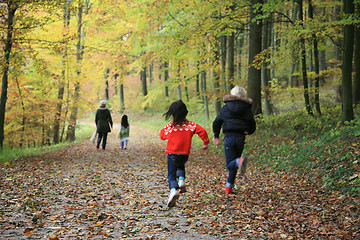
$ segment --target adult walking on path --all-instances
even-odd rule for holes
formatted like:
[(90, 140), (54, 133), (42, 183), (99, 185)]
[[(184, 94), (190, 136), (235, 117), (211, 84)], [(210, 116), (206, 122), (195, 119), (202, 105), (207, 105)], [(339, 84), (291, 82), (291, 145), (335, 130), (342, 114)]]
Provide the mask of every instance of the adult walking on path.
[(102, 141), (102, 149), (106, 149), (107, 139), (108, 133), (111, 132), (111, 128), (113, 127), (113, 123), (110, 111), (106, 106), (106, 101), (102, 100), (99, 107), (96, 112), (95, 118), (95, 122), (97, 129), (98, 137), (97, 141), (96, 148), (99, 149), (101, 141)]

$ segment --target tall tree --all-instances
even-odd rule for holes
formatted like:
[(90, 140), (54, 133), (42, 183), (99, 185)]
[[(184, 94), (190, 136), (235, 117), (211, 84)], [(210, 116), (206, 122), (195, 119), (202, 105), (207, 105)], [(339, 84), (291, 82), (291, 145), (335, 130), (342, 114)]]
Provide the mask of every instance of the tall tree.
[(264, 54), (265, 59), (262, 62), (262, 80), (261, 78), (264, 97), (264, 114), (269, 115), (273, 114), (273, 107), (270, 98), (270, 87), (271, 73), (269, 68), (270, 62), (270, 49), (273, 38), (271, 33), (272, 25), (271, 17), (273, 14), (270, 15), (270, 16), (264, 19), (263, 18), (263, 22), (262, 29), (263, 27), (262, 47)]
[(227, 57), (227, 71), (228, 89), (226, 90), (232, 89), (234, 86), (234, 81), (235, 63), (234, 59), (235, 57), (235, 33), (233, 32), (228, 36), (228, 40)]
[[(353, 101), (352, 96), (352, 64), (354, 45), (354, 24), (350, 23), (346, 23), (344, 26), (344, 43), (343, 47), (344, 51), (343, 53), (342, 74), (342, 122), (350, 121), (354, 119), (354, 116), (352, 102)], [(354, 0), (344, 0), (344, 14), (348, 15), (355, 13)]]
[[(360, 104), (360, 26), (358, 25), (356, 26), (355, 27), (355, 38), (354, 65), (355, 72), (353, 84), (353, 103), (356, 104)], [(356, 9), (357, 15), (360, 16), (360, 1), (358, 4), (357, 2)]]
[(3, 148), (4, 136), (4, 131), (5, 113), (7, 97), (8, 83), (8, 77), (10, 66), (10, 57), (13, 44), (14, 25), (14, 20), (15, 14), (19, 6), (17, 1), (16, 2), (10, 0), (5, 2), (5, 5), (7, 9), (7, 17), (6, 22), (7, 24), (5, 32), (6, 35), (4, 47), (4, 62), (2, 68), (2, 82), (0, 102), (0, 150), (4, 149)]
[(250, 17), (249, 50), (249, 59), (248, 64), (249, 62), (248, 77), (248, 96), (253, 100), (252, 109), (255, 115), (262, 114), (261, 95), (261, 71), (260, 67), (256, 61), (256, 56), (261, 53), (262, 37), (262, 27), (261, 20), (257, 19), (258, 14), (261, 14), (260, 9), (257, 7), (262, 4), (264, 0), (250, 0)]
[[(313, 115), (313, 114), (310, 103), (309, 93), (308, 78), (307, 76), (306, 53), (305, 38), (306, 37), (302, 36), (300, 38), (300, 42), (302, 70), (303, 84), (304, 94), (305, 106), (307, 111), (309, 115)], [(298, 15), (299, 25), (302, 30), (304, 26), (303, 17), (303, 0), (294, 0), (298, 3), (299, 7), (299, 13)]]
[(83, 13), (87, 14), (90, 6), (89, 0), (78, 0), (78, 12), (77, 33), (76, 56), (76, 74), (74, 92), (72, 107), (70, 117), (67, 134), (67, 140), (75, 141), (76, 137), (75, 135), (76, 129), (76, 125), (78, 114), (78, 107), (80, 96), (80, 86), (81, 70), (82, 62), (84, 51), (84, 38), (85, 34), (83, 17)]
[(59, 143), (60, 139), (60, 123), (62, 111), (63, 101), (65, 89), (66, 73), (67, 64), (68, 44), (69, 39), (68, 38), (69, 31), (70, 17), (70, 6), (71, 0), (64, 0), (63, 15), (63, 37), (64, 41), (63, 46), (63, 53), (61, 63), (62, 67), (61, 76), (59, 79), (58, 86), (58, 99), (56, 111), (55, 115), (55, 119), (53, 131), (54, 131), (53, 136), (53, 141), (55, 144)]
[(166, 60), (163, 64), (164, 74), (164, 93), (166, 98), (170, 97), (169, 96), (168, 80), (169, 78), (169, 68), (168, 70), (169, 65), (167, 61)]
[[(319, 94), (320, 92), (320, 80), (319, 76), (320, 70), (320, 63), (318, 45), (318, 38), (315, 32), (313, 32), (312, 35), (313, 46), (315, 71), (315, 107), (319, 115), (320, 113), (321, 115), (320, 102)], [(309, 11), (308, 9), (310, 19), (314, 19), (314, 7), (311, 0), (308, 0), (309, 6)]]

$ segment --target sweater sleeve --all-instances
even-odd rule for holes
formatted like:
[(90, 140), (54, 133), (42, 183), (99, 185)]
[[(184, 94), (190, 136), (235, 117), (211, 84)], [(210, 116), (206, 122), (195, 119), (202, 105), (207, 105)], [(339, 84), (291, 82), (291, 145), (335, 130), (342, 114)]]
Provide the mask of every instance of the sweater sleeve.
[(161, 140), (165, 140), (168, 139), (168, 135), (165, 134), (165, 131), (168, 126), (169, 125), (166, 126), (162, 129), (160, 131), (160, 138)]
[(207, 132), (203, 127), (197, 124), (196, 127), (195, 133), (198, 134), (198, 135), (201, 139), (203, 141), (203, 145), (208, 145), (210, 142)]

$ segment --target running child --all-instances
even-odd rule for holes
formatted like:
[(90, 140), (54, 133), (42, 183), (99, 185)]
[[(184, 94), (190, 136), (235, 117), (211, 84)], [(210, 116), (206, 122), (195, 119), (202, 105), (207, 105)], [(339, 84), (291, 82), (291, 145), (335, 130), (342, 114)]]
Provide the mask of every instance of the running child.
[(188, 111), (186, 106), (181, 99), (172, 103), (168, 110), (164, 115), (166, 120), (172, 118), (172, 122), (166, 125), (160, 132), (160, 138), (163, 140), (168, 140), (165, 152), (168, 153), (167, 159), (168, 175), (168, 184), (170, 189), (170, 193), (167, 205), (169, 207), (173, 207), (176, 205), (176, 201), (181, 193), (186, 192), (185, 179), (185, 164), (187, 161), (190, 153), (192, 138), (194, 134), (198, 134), (203, 142), (203, 150), (208, 149), (209, 139), (206, 130), (195, 122), (189, 121), (186, 118)]

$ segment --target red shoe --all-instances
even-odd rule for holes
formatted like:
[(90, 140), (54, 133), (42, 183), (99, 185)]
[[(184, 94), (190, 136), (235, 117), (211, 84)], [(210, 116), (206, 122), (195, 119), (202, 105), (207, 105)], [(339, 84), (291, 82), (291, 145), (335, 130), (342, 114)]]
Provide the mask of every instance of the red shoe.
[(232, 188), (228, 187), (225, 187), (225, 193), (227, 194), (231, 194), (232, 192)]

